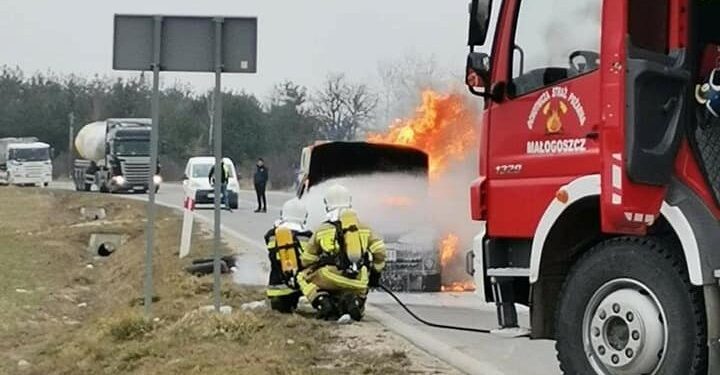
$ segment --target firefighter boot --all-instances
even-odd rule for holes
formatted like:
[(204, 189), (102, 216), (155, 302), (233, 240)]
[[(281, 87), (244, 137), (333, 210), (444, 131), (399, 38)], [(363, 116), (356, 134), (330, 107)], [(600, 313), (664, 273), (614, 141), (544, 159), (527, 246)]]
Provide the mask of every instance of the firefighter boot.
[(333, 318), (336, 314), (335, 307), (331, 300), (330, 296), (325, 294), (319, 296), (314, 300), (312, 304), (314, 308), (318, 311), (317, 317), (320, 319), (329, 320)]
[(342, 298), (341, 302), (343, 313), (349, 314), (352, 319), (356, 321), (360, 321), (364, 314), (364, 298), (351, 293), (346, 293)]
[(283, 313), (290, 313), (296, 308), (298, 303), (299, 295), (295, 293), (283, 296), (271, 297), (270, 302), (271, 308), (276, 311)]

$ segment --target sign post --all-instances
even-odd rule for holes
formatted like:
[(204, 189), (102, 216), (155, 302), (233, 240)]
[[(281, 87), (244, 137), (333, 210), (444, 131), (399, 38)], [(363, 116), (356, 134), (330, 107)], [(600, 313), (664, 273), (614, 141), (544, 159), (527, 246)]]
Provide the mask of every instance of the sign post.
[(222, 61), (222, 31), (223, 21), (220, 17), (213, 20), (215, 25), (215, 79), (213, 115), (214, 133), (214, 148), (215, 164), (214, 205), (214, 250), (213, 254), (214, 258), (213, 275), (214, 282), (213, 295), (214, 307), (218, 312), (221, 304), (220, 299), (221, 295), (220, 286), (220, 235), (221, 227), (220, 223), (221, 219), (220, 211), (221, 202), (225, 199), (221, 195), (221, 185), (224, 174), (224, 167), (222, 157), (222, 102), (221, 77), (223, 68)]
[[(215, 72), (214, 109), (213, 118), (214, 128), (215, 182), (214, 209), (214, 306), (219, 312), (220, 304), (220, 211), (222, 174), (222, 107), (221, 76), (223, 72), (242, 73), (256, 73), (257, 60), (257, 18), (175, 16), (115, 15), (114, 32), (113, 68), (117, 70), (132, 70), (141, 71), (152, 69), (153, 75), (151, 149), (151, 168), (157, 168), (159, 129), (159, 75), (161, 71)], [(144, 307), (146, 315), (150, 316), (153, 290), (152, 271), (155, 211), (155, 191), (154, 172), (150, 174), (147, 214)]]
[(74, 132), (74, 128), (75, 116), (73, 111), (68, 114), (69, 130), (68, 155), (67, 157), (68, 173), (70, 180), (73, 181), (74, 179), (73, 153), (74, 151), (74, 139), (75, 137)]

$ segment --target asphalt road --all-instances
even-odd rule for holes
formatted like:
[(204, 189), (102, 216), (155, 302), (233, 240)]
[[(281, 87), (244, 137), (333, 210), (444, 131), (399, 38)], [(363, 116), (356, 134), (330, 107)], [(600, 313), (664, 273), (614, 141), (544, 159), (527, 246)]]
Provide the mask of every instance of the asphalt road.
[[(531, 374), (546, 375), (561, 374), (555, 357), (554, 342), (546, 340), (532, 341), (526, 338), (509, 338), (496, 334), (492, 335), (428, 327), (414, 320), (383, 292), (375, 292), (370, 295), (368, 313), (421, 348), (468, 373), (520, 375)], [(279, 216), (283, 202), (292, 197), (292, 193), (268, 192), (268, 213), (253, 213), (256, 206), (255, 194), (251, 191), (241, 191), (239, 208), (233, 212), (222, 211), (221, 221), (224, 231), (238, 240), (239, 268), (235, 275), (235, 282), (253, 284), (265, 282), (267, 269), (266, 254), (263, 245), (263, 236)], [(494, 306), (486, 303), (473, 293), (437, 293), (433, 294), (401, 294), (400, 298), (417, 314), (430, 321), (444, 324), (483, 328), (497, 328)], [(183, 193), (181, 185), (165, 183), (157, 196), (157, 202), (164, 205), (182, 207)], [(212, 223), (213, 215), (212, 205), (197, 207), (196, 214), (202, 220)], [(528, 309), (520, 309), (519, 314), (521, 325), (528, 326)], [(68, 189), (70, 184), (54, 183), (55, 187)], [(133, 199), (146, 199), (146, 195), (126, 195)]]

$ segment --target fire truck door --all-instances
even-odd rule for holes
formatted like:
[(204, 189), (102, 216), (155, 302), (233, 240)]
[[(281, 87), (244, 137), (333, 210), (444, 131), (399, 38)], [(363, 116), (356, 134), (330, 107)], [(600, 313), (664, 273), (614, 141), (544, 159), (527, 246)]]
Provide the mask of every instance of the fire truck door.
[(603, 231), (611, 233), (644, 234), (648, 226), (654, 223), (672, 175), (673, 165), (681, 136), (690, 76), (686, 66), (686, 53), (681, 36), (687, 16), (677, 6), (680, 0), (632, 0), (628, 1), (605, 1), (603, 7), (601, 67), (603, 123), (601, 141), (602, 169), (601, 207)]

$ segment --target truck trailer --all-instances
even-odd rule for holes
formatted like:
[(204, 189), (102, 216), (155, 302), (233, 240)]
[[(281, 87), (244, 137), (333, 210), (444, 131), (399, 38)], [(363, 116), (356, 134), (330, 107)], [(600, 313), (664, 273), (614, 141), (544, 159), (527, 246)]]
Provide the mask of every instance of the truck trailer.
[(20, 185), (47, 186), (52, 180), (52, 175), (53, 169), (52, 165), (51, 148), (49, 144), (40, 142), (34, 137), (24, 137), (20, 138), (0, 138), (0, 184), (9, 185)]
[(151, 187), (150, 176), (154, 177), (152, 183), (157, 191), (162, 180), (160, 176), (158, 167), (150, 168), (150, 141), (151, 119), (107, 119), (109, 120), (95, 122), (85, 125), (78, 133), (75, 139), (75, 148), (80, 158), (74, 160), (73, 179), (76, 191), (90, 191), (94, 185), (101, 192), (131, 192), (146, 193)]
[(466, 83), (472, 93), (485, 99), (480, 136), (479, 178), (471, 185), (471, 216), (485, 225), (474, 241), (471, 263), (480, 294), (497, 305), (500, 327), (517, 327), (516, 302), (530, 307), (530, 338), (555, 339), (561, 369), (568, 374), (720, 374), (720, 211), (720, 119), (716, 110), (720, 92), (720, 50), (720, 2), (693, 0), (507, 0), (503, 1), (477, 0), (471, 1)]

